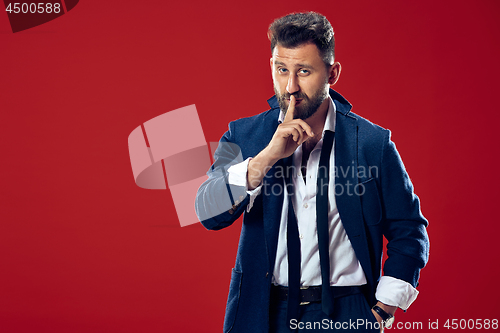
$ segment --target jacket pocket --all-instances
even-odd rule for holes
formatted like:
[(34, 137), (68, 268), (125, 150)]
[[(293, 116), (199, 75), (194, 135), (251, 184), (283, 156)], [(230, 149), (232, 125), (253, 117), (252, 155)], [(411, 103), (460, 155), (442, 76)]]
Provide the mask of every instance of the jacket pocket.
[(224, 333), (230, 332), (234, 324), (238, 308), (241, 290), (242, 272), (237, 271), (233, 267), (231, 275), (231, 279), (228, 297), (224, 322), (224, 330), (223, 328)]
[(362, 211), (365, 223), (368, 225), (375, 225), (379, 224), (382, 218), (382, 212), (378, 189), (374, 178), (372, 178), (362, 183), (361, 184), (361, 197)]

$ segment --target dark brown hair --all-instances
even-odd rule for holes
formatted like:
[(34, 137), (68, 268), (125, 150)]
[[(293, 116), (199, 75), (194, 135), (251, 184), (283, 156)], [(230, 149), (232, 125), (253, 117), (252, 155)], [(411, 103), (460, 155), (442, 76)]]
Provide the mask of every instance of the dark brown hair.
[(333, 29), (329, 21), (323, 15), (313, 12), (306, 13), (293, 13), (277, 19), (271, 24), (268, 30), (268, 37), (271, 42), (271, 50), (272, 52), (277, 44), (287, 48), (294, 48), (307, 43), (312, 42), (318, 47), (321, 57), (327, 66), (333, 64), (335, 43)]

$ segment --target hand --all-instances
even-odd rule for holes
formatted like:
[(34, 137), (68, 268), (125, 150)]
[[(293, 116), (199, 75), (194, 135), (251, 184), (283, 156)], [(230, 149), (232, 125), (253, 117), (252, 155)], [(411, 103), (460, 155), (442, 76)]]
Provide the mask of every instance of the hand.
[(280, 159), (290, 156), (297, 148), (297, 147), (310, 138), (314, 137), (311, 127), (304, 121), (300, 119), (294, 119), (295, 106), (296, 102), (295, 96), (291, 95), (290, 99), (290, 103), (283, 122), (279, 125), (270, 142), (263, 152), (265, 153), (270, 160), (275, 162)]
[(296, 101), (293, 95), (290, 98), (290, 103), (285, 116), (283, 123), (279, 125), (267, 147), (263, 149), (260, 153), (251, 160), (248, 165), (247, 178), (248, 189), (253, 191), (262, 181), (262, 180), (271, 167), (280, 159), (290, 156), (295, 151), (297, 147), (305, 141), (314, 136), (311, 127), (304, 121), (300, 119), (294, 119), (295, 105)]

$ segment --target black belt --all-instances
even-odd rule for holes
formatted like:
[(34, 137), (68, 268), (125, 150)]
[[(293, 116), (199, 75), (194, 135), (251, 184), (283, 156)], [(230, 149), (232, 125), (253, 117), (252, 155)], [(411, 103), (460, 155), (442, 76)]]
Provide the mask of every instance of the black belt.
[[(301, 304), (307, 304), (311, 302), (321, 302), (322, 286), (310, 286), (308, 287), (301, 287), (299, 297)], [(365, 294), (367, 290), (368, 286), (366, 284), (361, 286), (331, 286), (332, 294), (334, 298), (338, 298), (350, 295), (359, 294)], [(280, 286), (276, 286), (272, 285), (271, 292), (271, 297), (278, 300), (283, 301), (287, 301), (288, 297), (288, 287)]]

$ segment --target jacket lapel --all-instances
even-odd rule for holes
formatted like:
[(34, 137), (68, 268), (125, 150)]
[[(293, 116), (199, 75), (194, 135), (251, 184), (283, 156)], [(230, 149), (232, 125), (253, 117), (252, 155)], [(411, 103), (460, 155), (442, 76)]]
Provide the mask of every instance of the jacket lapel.
[(357, 171), (358, 164), (357, 153), (358, 148), (357, 125), (357, 119), (349, 115), (350, 106), (346, 111), (345, 105), (341, 104), (336, 101), (337, 113), (336, 115), (335, 140), (334, 152), (335, 156), (335, 197), (341, 220), (358, 259), (364, 271), (370, 285), (374, 283), (367, 239), (363, 220), (361, 203), (359, 195), (355, 195), (354, 186), (358, 184)]

